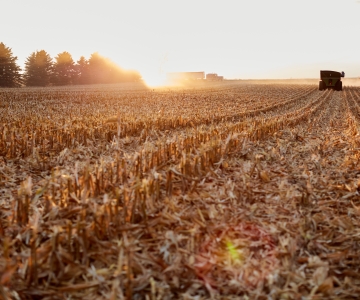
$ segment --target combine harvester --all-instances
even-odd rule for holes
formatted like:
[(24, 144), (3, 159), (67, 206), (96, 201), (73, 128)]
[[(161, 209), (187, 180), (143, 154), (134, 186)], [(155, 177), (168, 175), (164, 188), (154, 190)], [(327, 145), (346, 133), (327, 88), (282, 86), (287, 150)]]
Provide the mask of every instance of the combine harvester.
[(342, 84), (341, 77), (345, 77), (345, 73), (343, 72), (332, 71), (326, 70), (321, 70), (320, 73), (319, 90), (325, 90), (329, 88), (330, 88), (334, 89), (338, 91), (342, 91)]

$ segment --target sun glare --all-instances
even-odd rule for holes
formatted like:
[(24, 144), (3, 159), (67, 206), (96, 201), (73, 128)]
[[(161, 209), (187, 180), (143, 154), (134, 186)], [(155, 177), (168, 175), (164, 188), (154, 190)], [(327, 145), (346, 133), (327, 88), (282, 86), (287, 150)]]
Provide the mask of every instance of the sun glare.
[(157, 74), (146, 74), (142, 76), (144, 77), (143, 78), (145, 83), (148, 87), (160, 87), (166, 85), (166, 80), (165, 76), (164, 76)]

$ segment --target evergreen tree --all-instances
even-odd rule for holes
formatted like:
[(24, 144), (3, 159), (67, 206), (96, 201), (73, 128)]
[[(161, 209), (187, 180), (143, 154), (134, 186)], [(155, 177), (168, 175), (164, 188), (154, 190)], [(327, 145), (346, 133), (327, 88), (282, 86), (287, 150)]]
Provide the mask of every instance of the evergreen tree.
[(56, 56), (55, 58), (55, 62), (53, 68), (53, 80), (52, 80), (55, 85), (67, 85), (72, 84), (75, 79), (76, 74), (74, 61), (73, 60), (71, 54), (65, 51)]
[(106, 59), (99, 54), (99, 53), (96, 52), (92, 54), (91, 55), (88, 62), (89, 62), (90, 82), (94, 84), (105, 83), (109, 83), (111, 68), (110, 68)]
[(21, 83), (21, 75), (20, 73), (21, 69), (16, 63), (17, 57), (13, 56), (11, 48), (7, 47), (6, 47), (4, 43), (0, 43), (0, 87), (15, 87), (20, 85)]
[(44, 50), (40, 50), (42, 51), (37, 51), (32, 53), (26, 60), (25, 65), (25, 72), (24, 76), (26, 85), (29, 86), (47, 86), (50, 82), (50, 78), (52, 74), (52, 68), (53, 64), (50, 55)]
[(76, 70), (76, 79), (75, 83), (78, 84), (88, 84), (90, 83), (89, 72), (89, 62), (85, 59), (84, 55), (83, 57), (82, 55), (75, 66)]

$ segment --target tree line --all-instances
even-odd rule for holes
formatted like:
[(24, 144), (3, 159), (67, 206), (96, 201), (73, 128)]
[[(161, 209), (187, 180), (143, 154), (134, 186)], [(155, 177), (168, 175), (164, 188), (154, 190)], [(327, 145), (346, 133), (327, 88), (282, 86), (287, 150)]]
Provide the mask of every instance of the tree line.
[(121, 68), (108, 59), (95, 52), (87, 59), (83, 56), (75, 63), (70, 53), (66, 51), (58, 54), (54, 59), (44, 50), (36, 51), (32, 53), (26, 58), (24, 71), (17, 64), (17, 57), (13, 55), (12, 49), (0, 42), (0, 87), (18, 87), (23, 85), (30, 86), (68, 85), (83, 84), (98, 84), (109, 83), (132, 82), (141, 80), (141, 75), (136, 71), (128, 71)]

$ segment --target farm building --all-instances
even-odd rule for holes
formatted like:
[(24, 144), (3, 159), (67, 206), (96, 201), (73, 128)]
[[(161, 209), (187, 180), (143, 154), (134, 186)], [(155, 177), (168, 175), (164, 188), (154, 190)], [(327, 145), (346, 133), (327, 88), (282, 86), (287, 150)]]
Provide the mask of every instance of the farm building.
[(219, 76), (215, 73), (208, 73), (210, 74), (206, 74), (206, 80), (213, 81), (222, 81), (224, 79), (223, 76)]

